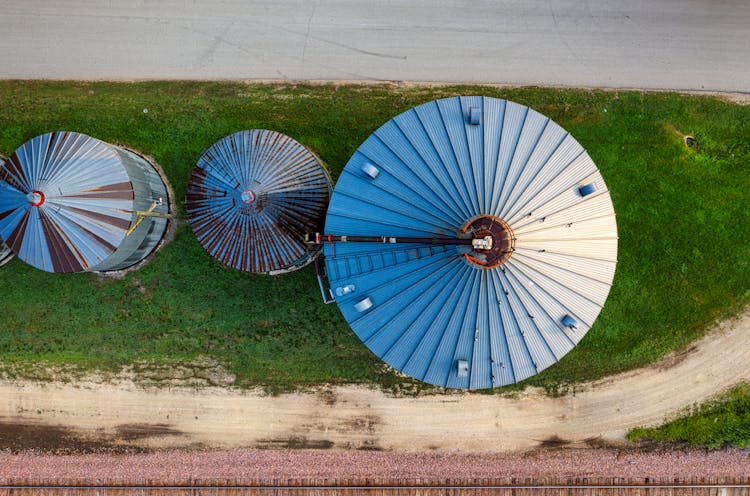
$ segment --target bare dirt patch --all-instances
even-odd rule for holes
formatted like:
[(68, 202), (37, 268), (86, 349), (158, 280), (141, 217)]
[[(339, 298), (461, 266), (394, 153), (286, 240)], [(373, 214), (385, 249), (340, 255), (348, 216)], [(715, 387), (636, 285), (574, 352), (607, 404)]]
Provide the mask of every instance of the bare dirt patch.
[(553, 435), (541, 441), (539, 445), (540, 448), (553, 449), (558, 449), (571, 445), (570, 441), (563, 439), (556, 435)]
[(59, 455), (97, 453), (104, 453), (115, 454), (145, 452), (150, 450), (144, 447), (131, 444), (123, 441), (138, 439), (148, 436), (134, 437), (115, 435), (109, 433), (80, 431), (61, 425), (55, 425), (0, 421), (0, 453), (17, 453), (26, 452), (45, 453)]
[(124, 424), (120, 425), (115, 428), (117, 438), (124, 441), (131, 441), (149, 438), (160, 437), (172, 435), (181, 435), (181, 432), (166, 424), (161, 424), (136, 423), (134, 424)]
[[(421, 393), (411, 396), (358, 385), (326, 386), (300, 392), (270, 395), (261, 390), (243, 390), (229, 386), (233, 381), (231, 374), (225, 376), (219, 364), (209, 362), (181, 369), (162, 364), (144, 364), (109, 379), (44, 382), (6, 379), (0, 382), (0, 418), (17, 425), (51, 426), (60, 446), (69, 445), (86, 451), (88, 440), (147, 449), (189, 448), (198, 446), (220, 449), (255, 447), (297, 449), (463, 452), (498, 452), (562, 446), (580, 448), (627, 444), (623, 437), (632, 427), (658, 424), (740, 382), (750, 382), (750, 311), (738, 318), (723, 323), (687, 351), (669, 356), (659, 364), (576, 387), (570, 394), (553, 397), (537, 387), (507, 394), (475, 394), (464, 392)], [(16, 447), (45, 448), (44, 439), (30, 437), (30, 442), (11, 444)]]
[(333, 447), (334, 443), (328, 440), (311, 440), (301, 436), (294, 436), (289, 438), (269, 439), (262, 439), (257, 443), (257, 447), (263, 449), (329, 449)]

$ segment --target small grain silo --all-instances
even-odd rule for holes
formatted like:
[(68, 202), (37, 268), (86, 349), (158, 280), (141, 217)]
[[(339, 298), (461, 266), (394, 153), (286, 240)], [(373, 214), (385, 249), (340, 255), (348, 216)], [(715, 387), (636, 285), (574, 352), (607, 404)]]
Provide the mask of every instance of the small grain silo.
[(135, 153), (76, 132), (53, 132), (35, 137), (18, 148), (0, 168), (0, 235), (20, 259), (42, 270), (61, 273), (120, 270), (140, 262), (156, 248), (165, 233), (169, 211), (168, 193), (163, 179), (151, 163)]
[(253, 129), (235, 133), (221, 139), (203, 153), (194, 169), (188, 186), (186, 208), (189, 221), (200, 243), (214, 257), (226, 265), (246, 272), (273, 274), (288, 272), (306, 265), (319, 253), (320, 247), (306, 243), (306, 235), (322, 229), (331, 189), (331, 181), (321, 162), (304, 146), (288, 136), (274, 131)]
[(614, 211), (607, 188), (594, 162), (576, 140), (552, 120), (520, 104), (489, 97), (455, 97), (433, 101), (408, 110), (380, 127), (359, 147), (342, 172), (331, 199), (324, 232), (317, 240), (324, 244), (325, 268), (321, 283), (325, 300), (335, 300), (354, 332), (378, 356), (398, 370), (424, 382), (452, 388), (475, 389), (496, 387), (520, 381), (557, 362), (581, 340), (595, 321), (609, 293), (616, 266), (617, 234)]

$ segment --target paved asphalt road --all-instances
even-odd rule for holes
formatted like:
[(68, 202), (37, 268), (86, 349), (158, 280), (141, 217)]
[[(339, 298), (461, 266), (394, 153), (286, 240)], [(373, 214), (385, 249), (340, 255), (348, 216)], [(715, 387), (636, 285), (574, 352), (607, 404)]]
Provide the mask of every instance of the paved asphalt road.
[(0, 78), (149, 79), (294, 79), (432, 81), (678, 89), (750, 92), (750, 0), (474, 0), (470, 1), (384, 0), (59, 0), (0, 0)]

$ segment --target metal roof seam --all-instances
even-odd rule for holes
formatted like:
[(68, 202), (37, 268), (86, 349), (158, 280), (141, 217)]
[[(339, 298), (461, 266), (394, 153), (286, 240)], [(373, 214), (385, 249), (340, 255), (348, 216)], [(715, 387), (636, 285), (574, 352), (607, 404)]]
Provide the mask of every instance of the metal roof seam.
[[(429, 103), (424, 106), (417, 107), (418, 114), (422, 123), (429, 140), (435, 151), (439, 160), (438, 167), (442, 166), (454, 186), (457, 196), (453, 199), (461, 199), (460, 205), (465, 212), (472, 212), (471, 200), (463, 182), (460, 170), (455, 162), (456, 157), (451, 144), (447, 131), (444, 126), (439, 129), (427, 125), (426, 121), (429, 116), (420, 114), (418, 110), (423, 109), (425, 114), (428, 112), (436, 113), (442, 123), (443, 117), (437, 104), (434, 104), (434, 108)], [(434, 133), (440, 133), (439, 136)]]
[[(440, 386), (450, 387), (451, 379), (457, 376), (454, 365), (458, 359), (469, 359), (468, 349), (466, 351), (467, 338), (466, 340), (467, 332), (473, 333), (474, 327), (471, 322), (465, 320), (466, 316), (465, 312), (467, 308), (475, 307), (473, 303), (478, 285), (476, 279), (480, 273), (471, 270), (463, 287), (469, 290), (463, 292), (466, 300), (460, 307), (456, 308), (455, 313), (463, 322), (457, 322), (455, 334), (452, 346), (448, 346), (448, 353), (452, 348), (451, 358), (449, 367), (444, 367), (444, 378)], [(467, 330), (471, 327), (471, 331)], [(472, 281), (472, 275), (474, 280)]]
[[(479, 178), (483, 178), (484, 174), (477, 174), (473, 165), (476, 163), (483, 163), (483, 146), (484, 130), (485, 126), (481, 125), (473, 125), (468, 122), (467, 116), (470, 112), (467, 108), (471, 106), (471, 102), (478, 103), (482, 109), (484, 104), (476, 102), (477, 98), (481, 101), (482, 97), (459, 97), (459, 105), (464, 118), (463, 123), (463, 137), (465, 141), (468, 154), (468, 170), (471, 177), (470, 183), (473, 187), (473, 198), (476, 198), (476, 211), (484, 212), (484, 185), (479, 185)], [(480, 152), (476, 150), (477, 145), (476, 141), (481, 141)]]
[[(588, 219), (609, 218), (615, 218), (609, 208), (608, 198), (604, 195), (593, 196), (592, 194), (590, 198), (585, 204), (581, 202), (569, 205), (563, 205), (557, 210), (546, 212), (542, 219), (553, 218), (563, 213), (567, 213), (578, 210), (585, 210), (586, 213), (591, 212)], [(540, 220), (538, 217), (534, 219), (528, 218), (527, 224), (516, 224), (513, 232), (524, 232), (525, 226), (537, 225)], [(568, 222), (562, 222), (562, 224), (569, 224), (582, 221), (576, 217)], [(595, 201), (601, 197), (601, 202)]]
[[(516, 304), (524, 311), (515, 314), (527, 317), (519, 320), (519, 326), (522, 330), (522, 337), (526, 343), (535, 368), (537, 372), (541, 371), (540, 365), (549, 364), (557, 360), (551, 346), (544, 336), (538, 323), (538, 306), (534, 306), (534, 300), (531, 296), (527, 288), (513, 271), (509, 270), (505, 274), (508, 279), (510, 285), (514, 290), (514, 294), (516, 298)], [(553, 361), (550, 360), (550, 356), (556, 359)]]
[[(577, 159), (573, 161), (552, 181), (536, 196), (531, 198), (528, 202), (521, 204), (513, 211), (512, 215), (507, 211), (500, 211), (499, 215), (510, 223), (515, 224), (519, 218), (544, 206), (549, 208), (549, 204), (554, 201), (559, 201), (561, 197), (567, 194), (572, 194), (573, 189), (580, 183), (580, 177), (583, 170), (589, 166), (586, 156), (580, 154)], [(583, 160), (578, 160), (583, 156)]]
[[(535, 280), (538, 287), (562, 306), (566, 308), (572, 308), (571, 304), (562, 300), (562, 296), (567, 295), (561, 291), (563, 287), (569, 292), (580, 298), (592, 306), (599, 307), (599, 303), (592, 300), (589, 296), (584, 294), (580, 291), (575, 289), (561, 286), (550, 278), (541, 274), (533, 274), (538, 277), (533, 278), (528, 273), (533, 270), (528, 267), (528, 271), (519, 266), (523, 263), (514, 259), (514, 272), (509, 271), (518, 282), (517, 287), (526, 290), (519, 277), (513, 273), (517, 271), (529, 280)], [(582, 316), (582, 320), (589, 326), (593, 325), (593, 320)], [(546, 289), (541, 283), (552, 284), (555, 289)], [(575, 300), (578, 304), (578, 308), (583, 308), (579, 300)], [(554, 292), (557, 296), (553, 295)], [(559, 292), (554, 290), (560, 290)]]
[[(506, 104), (506, 121), (508, 121), (507, 114), (509, 110), (513, 113), (521, 112), (523, 116), (520, 122), (516, 122), (515, 133), (511, 128), (513, 139), (511, 145), (512, 149), (505, 148), (506, 152), (505, 160), (502, 168), (504, 173), (500, 186), (500, 190), (495, 198), (492, 211), (496, 213), (505, 203), (505, 199), (508, 193), (507, 190), (509, 182), (508, 180), (512, 165), (515, 159), (519, 143), (522, 136), (528, 114), (528, 108), (512, 103)], [(506, 140), (501, 137), (501, 151), (504, 150), (502, 145)], [(505, 130), (510, 126), (504, 126)]]
[[(535, 167), (535, 164), (527, 164), (518, 179), (517, 183), (514, 187), (515, 194), (510, 196), (507, 201), (508, 204), (515, 204), (520, 203), (520, 199), (528, 192), (533, 181), (541, 175), (547, 165), (549, 165), (555, 155), (560, 148), (567, 135), (564, 132), (559, 142), (553, 144), (548, 154), (539, 161), (545, 166)], [(524, 176), (525, 173), (528, 177), (522, 185), (518, 184)], [(536, 145), (528, 161), (533, 155), (540, 148)], [(547, 120), (548, 125), (553, 121)], [(542, 140), (542, 134), (538, 139)]]
[[(485, 147), (484, 148), (483, 164), (485, 175), (485, 203), (483, 206), (483, 211), (488, 214), (492, 211), (492, 200), (495, 195), (496, 181), (499, 167), (498, 162), (500, 153), (501, 137), (503, 128), (504, 120), (499, 117), (500, 111), (504, 113), (505, 109), (506, 101), (502, 100), (483, 98), (483, 110), (484, 138)], [(488, 152), (487, 147), (492, 145), (495, 141), (497, 146), (492, 146)], [(495, 126), (500, 126), (497, 130)]]
[[(548, 118), (545, 118), (544, 122), (541, 126), (536, 137), (531, 137), (533, 144), (528, 145), (526, 155), (518, 160), (515, 156), (511, 165), (512, 169), (515, 163), (521, 164), (515, 167), (517, 170), (514, 174), (512, 182), (508, 183), (507, 193), (502, 201), (503, 204), (509, 204), (513, 203), (513, 197), (514, 191), (517, 191), (518, 184), (525, 171), (530, 170), (529, 162), (540, 142), (548, 125), (552, 121)], [(520, 139), (524, 137), (523, 129)], [(524, 123), (529, 123), (528, 118)], [(516, 152), (518, 152), (518, 148), (516, 148)]]
[[(426, 168), (420, 171), (430, 176), (420, 180), (433, 192), (436, 198), (445, 198), (450, 197), (454, 193), (450, 191), (452, 185), (456, 196), (459, 194), (453, 182), (448, 181), (448, 178), (443, 174), (447, 174), (446, 170), (439, 170), (435, 167), (431, 167), (429, 162), (415, 144), (415, 139), (406, 135), (406, 131), (402, 128), (399, 119), (396, 118), (391, 121), (399, 130), (411, 147), (416, 155), (418, 155)], [(465, 217), (468, 211), (466, 210), (462, 211), (461, 206), (455, 203), (445, 202), (441, 209), (452, 212), (456, 219)], [(387, 141), (383, 141), (383, 146), (388, 148), (404, 163), (408, 163), (413, 167), (414, 163), (408, 160), (406, 160), (395, 152), (395, 148), (401, 149), (401, 147), (391, 146)], [(435, 186), (441, 188), (442, 192), (436, 191), (430, 184), (430, 177), (435, 179), (437, 182)], [(419, 123), (423, 132), (426, 134), (426, 130), (418, 115), (414, 112), (414, 117)], [(433, 147), (433, 151), (437, 154), (437, 150)], [(376, 133), (372, 136), (378, 136)]]
[[(364, 203), (375, 206), (377, 206), (382, 210), (389, 212), (393, 215), (404, 217), (411, 219), (413, 218), (402, 213), (402, 211), (397, 208), (392, 208), (384, 206), (384, 204), (378, 202), (378, 198), (374, 198), (371, 194), (367, 199), (359, 199)], [(430, 222), (422, 222), (428, 226), (432, 226), (439, 229), (445, 229), (446, 227), (445, 222), (439, 220), (430, 213), (420, 208), (416, 210), (419, 210), (436, 219), (436, 221)], [(352, 199), (358, 199), (355, 192), (349, 193), (340, 191), (337, 193), (341, 196), (347, 196)], [(352, 212), (350, 216), (343, 213), (337, 213), (337, 215), (344, 217), (357, 218), (358, 213)], [(405, 223), (399, 225), (402, 227), (410, 228), (410, 223)], [(457, 230), (459, 226), (456, 226), (455, 230)], [(425, 229), (425, 231), (430, 231), (429, 229)]]
[[(446, 132), (448, 147), (452, 155), (452, 164), (455, 164), (458, 175), (462, 181), (462, 185), (467, 194), (469, 201), (467, 205), (472, 211), (480, 211), (479, 207), (475, 183), (473, 179), (473, 171), (468, 154), (468, 142), (465, 131), (466, 126), (461, 109), (460, 102), (456, 105), (454, 99), (444, 100), (437, 100), (437, 107)], [(445, 107), (454, 107), (458, 108), (461, 119), (455, 119), (451, 113), (447, 118), (450, 108)], [(467, 142), (466, 148), (459, 151), (457, 147)]]
[[(421, 331), (421, 327), (427, 319), (426, 316), (439, 310), (439, 304), (437, 298), (443, 288), (436, 285), (417, 295), (415, 302), (419, 300), (425, 304), (421, 312), (417, 313), (412, 311), (410, 316), (406, 309), (401, 309), (398, 314), (403, 315), (404, 319), (410, 319), (403, 331), (392, 340), (391, 344), (382, 349), (382, 353), (384, 357), (390, 357), (392, 354), (392, 360), (398, 369), (403, 369), (404, 364), (408, 362), (419, 343), (409, 346), (408, 345), (409, 340), (414, 341), (414, 335)], [(447, 272), (449, 273), (454, 272), (454, 269)], [(447, 268), (455, 269), (455, 266)], [(394, 320), (399, 316), (394, 316)]]
[[(401, 283), (408, 281), (422, 272), (426, 273), (427, 277), (431, 277), (442, 268), (449, 264), (450, 260), (443, 257), (429, 257), (433, 259), (425, 265), (416, 269), (411, 269), (408, 273), (393, 279), (386, 285), (374, 287), (369, 290), (368, 295), (383, 293), (391, 286), (396, 286), (401, 287)], [(379, 299), (377, 303), (378, 308), (387, 310), (393, 307), (397, 307), (398, 297), (414, 292), (415, 287), (412, 282), (412, 285), (402, 290), (400, 295), (395, 295), (390, 298)], [(352, 321), (352, 325), (359, 325), (364, 320), (373, 320), (372, 313), (364, 313), (358, 318)], [(396, 318), (396, 313), (381, 317), (381, 322), (386, 324)], [(363, 339), (365, 342), (383, 329), (376, 329), (373, 333), (369, 334), (367, 339)]]
[[(429, 331), (423, 333), (421, 338), (418, 343), (406, 359), (403, 368), (406, 372), (409, 364), (415, 363), (415, 367), (420, 360), (419, 357), (423, 354), (434, 358), (439, 341), (434, 339), (438, 333)], [(434, 299), (430, 304), (435, 306), (437, 311), (432, 321), (434, 323), (444, 320), (446, 315), (450, 308), (455, 308), (455, 306), (447, 305), (455, 294), (448, 283), (439, 288), (440, 294), (445, 296), (443, 297)], [(463, 268), (454, 266), (450, 278), (447, 282), (456, 282), (461, 280), (464, 275)], [(415, 373), (415, 376), (421, 380), (426, 373), (429, 366), (429, 362), (423, 361), (423, 367), (420, 373)], [(430, 339), (435, 341), (431, 352), (424, 352), (417, 354), (418, 350), (422, 349), (428, 345)], [(417, 362), (413, 362), (415, 355), (417, 358)], [(429, 328), (434, 330), (434, 325)]]
[[(534, 315), (546, 315), (548, 322), (554, 323), (554, 328), (563, 331), (555, 336), (551, 336), (548, 329), (542, 328), (538, 318), (534, 318), (533, 321), (541, 335), (546, 336), (544, 340), (550, 351), (558, 361), (576, 344), (564, 331), (560, 326), (556, 317), (549, 311), (549, 307), (539, 303), (539, 295), (533, 295), (531, 290), (518, 279), (518, 286), (522, 288), (534, 306)], [(565, 350), (561, 353), (556, 353), (550, 343), (559, 340), (559, 336), (563, 336), (567, 340)], [(533, 287), (535, 293), (541, 291), (548, 297), (553, 300), (562, 308), (568, 311), (571, 311), (555, 299), (553, 295), (535, 283)]]
[[(437, 193), (430, 189), (434, 196), (433, 198), (427, 198), (423, 195), (419, 196), (434, 209), (439, 211), (453, 219), (459, 218), (456, 212), (451, 212), (441, 205), (435, 202), (435, 199), (439, 199), (440, 197)], [(387, 166), (383, 166), (377, 159), (369, 158), (368, 156), (367, 160), (377, 166), (379, 166), (383, 173), (389, 175)], [(362, 176), (351, 171), (346, 170), (342, 173), (350, 174), (354, 177), (359, 178)], [(384, 186), (390, 182), (388, 177), (384, 175), (384, 178), (379, 179), (379, 183), (386, 183)], [(402, 184), (413, 191), (418, 191), (414, 186), (409, 186), (406, 182), (402, 181)], [(412, 203), (417, 209), (425, 210), (417, 204)], [(404, 201), (409, 201), (402, 195), (397, 196)], [(398, 181), (398, 179), (392, 176), (394, 181)], [(396, 195), (395, 190), (390, 194)], [(366, 156), (364, 152), (362, 156)]]

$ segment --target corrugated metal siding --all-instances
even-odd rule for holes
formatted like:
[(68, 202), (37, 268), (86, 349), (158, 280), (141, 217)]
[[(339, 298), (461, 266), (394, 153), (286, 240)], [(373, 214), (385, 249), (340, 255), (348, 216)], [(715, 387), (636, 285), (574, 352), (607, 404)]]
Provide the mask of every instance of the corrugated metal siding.
[(6, 263), (12, 258), (13, 254), (12, 250), (8, 247), (2, 239), (0, 239), (0, 266)]
[[(0, 240), (0, 266), (1, 266), (8, 262), (12, 258), (13, 254), (12, 250), (7, 245), (1, 237)], [(0, 154), (0, 169), (4, 165), (6, 158)]]
[[(616, 266), (617, 232), (611, 199), (596, 166), (577, 141), (550, 119), (520, 104), (492, 98), (458, 97), (430, 102), (407, 111), (384, 124), (360, 146), (342, 172), (331, 199), (324, 233), (355, 236), (451, 236), (479, 215), (493, 215), (506, 221), (516, 235), (516, 250), (503, 266), (485, 270), (466, 261), (465, 248), (451, 246), (345, 243), (325, 244), (326, 270), (333, 289), (353, 284), (356, 290), (336, 299), (342, 313), (355, 332), (374, 353), (397, 369), (420, 380), (442, 386), (469, 389), (496, 387), (520, 381), (557, 362), (580, 341), (596, 320), (609, 292)], [(479, 125), (468, 123), (472, 106), (482, 110)], [(597, 188), (594, 193), (583, 197), (577, 188), (593, 182)], [(469, 372), (464, 378), (458, 375), (458, 360), (468, 360)], [(577, 320), (578, 327), (570, 330), (561, 323), (567, 314)], [(354, 306), (368, 297), (373, 306), (360, 313)], [(380, 172), (374, 179), (365, 172), (368, 163)]]
[(209, 253), (226, 265), (249, 272), (264, 273), (275, 273), (296, 269), (308, 263), (319, 250), (305, 243), (305, 235), (319, 232), (322, 228), (331, 188), (331, 183), (324, 168), (311, 152), (298, 142), (283, 134), (266, 130), (249, 130), (233, 134), (220, 140), (202, 154), (193, 173), (188, 187), (186, 209), (190, 223), (200, 242)]
[(149, 208), (152, 197), (141, 197), (142, 188), (137, 187), (139, 175), (157, 174), (145, 160), (94, 138), (76, 132), (53, 132), (33, 138), (17, 149), (0, 169), (0, 234), (19, 258), (40, 269), (51, 272), (76, 272), (122, 268), (143, 243), (144, 233), (153, 229), (154, 218), (146, 218), (131, 239), (126, 239), (126, 233), (137, 217), (133, 210)]
[[(143, 157), (124, 149), (119, 148), (115, 150), (119, 156), (122, 166), (126, 169), (134, 191), (133, 210), (144, 212), (150, 210), (155, 213), (169, 214), (169, 198), (167, 189), (160, 175)], [(168, 219), (157, 217), (144, 217), (143, 221), (122, 241), (117, 250), (98, 266), (90, 270), (117, 270), (129, 267), (139, 262), (145, 258), (155, 249), (162, 239), (167, 228)], [(156, 202), (155, 208), (150, 208)]]

